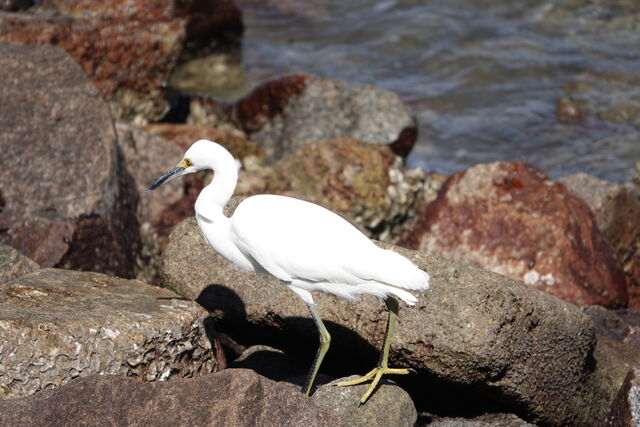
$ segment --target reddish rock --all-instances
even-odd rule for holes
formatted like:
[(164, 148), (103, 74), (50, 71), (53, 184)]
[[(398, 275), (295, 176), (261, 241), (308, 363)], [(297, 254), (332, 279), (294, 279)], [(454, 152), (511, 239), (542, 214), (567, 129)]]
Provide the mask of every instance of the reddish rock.
[(176, 18), (184, 18), (186, 29), (186, 41), (192, 48), (205, 47), (213, 43), (228, 42), (234, 42), (242, 34), (243, 28), (241, 10), (230, 0), (156, 0), (152, 1), (136, 0), (119, 0), (104, 2), (98, 2), (91, 0), (43, 0), (40, 5), (40, 9), (50, 9), (67, 16), (81, 19), (100, 20), (116, 20), (122, 22), (132, 21), (151, 22), (171, 21)]
[(94, 21), (55, 16), (14, 14), (0, 13), (0, 40), (32, 45), (55, 45), (61, 47), (80, 64), (84, 72), (91, 78), (102, 95), (106, 98), (112, 98), (117, 91), (126, 90), (146, 94), (161, 87), (166, 82), (178, 56), (185, 33), (183, 19), (177, 19), (147, 23), (133, 20), (129, 21), (107, 20)]
[(559, 179), (573, 193), (584, 200), (589, 206), (594, 214), (597, 225), (613, 248), (620, 264), (623, 268), (628, 280), (629, 307), (640, 307), (640, 203), (634, 194), (622, 185), (602, 180), (583, 173), (579, 173)]
[(277, 160), (306, 144), (336, 138), (350, 138), (365, 143), (388, 145), (399, 155), (406, 156), (414, 145), (417, 134), (417, 125), (407, 106), (392, 92), (369, 86), (351, 86), (343, 82), (306, 75), (291, 75), (263, 84), (236, 104), (234, 114), (241, 127), (248, 133), (251, 139), (261, 144), (270, 159)]
[(230, 426), (341, 426), (346, 425), (341, 418), (292, 387), (269, 380), (245, 369), (229, 369), (224, 371), (196, 378), (147, 383), (131, 378), (116, 376), (94, 376), (80, 379), (56, 389), (43, 391), (35, 395), (17, 399), (0, 401), (0, 425), (49, 425), (53, 422), (58, 425), (93, 425)]
[(56, 266), (106, 272), (127, 277), (132, 276), (139, 245), (138, 227), (135, 214), (138, 198), (130, 176), (126, 172), (116, 141), (116, 137), (108, 107), (101, 99), (95, 88), (75, 62), (63, 51), (54, 47), (27, 46), (0, 42), (0, 69), (4, 70), (0, 83), (0, 144), (3, 154), (0, 158), (0, 178), (4, 206), (0, 214), (0, 241), (12, 246), (44, 267)]
[(564, 185), (552, 181), (536, 168), (523, 163), (498, 162), (479, 165), (453, 175), (445, 184), (437, 199), (424, 207), (412, 229), (405, 233), (399, 244), (491, 270), (519, 280), (574, 304), (596, 304), (612, 307), (625, 307), (628, 300), (624, 273), (615, 259), (612, 249), (600, 232), (586, 203), (569, 192)]

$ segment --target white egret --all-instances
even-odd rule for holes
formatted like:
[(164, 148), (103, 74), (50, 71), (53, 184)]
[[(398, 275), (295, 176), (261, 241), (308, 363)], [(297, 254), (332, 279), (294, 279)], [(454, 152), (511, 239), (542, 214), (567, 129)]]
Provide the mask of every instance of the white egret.
[(329, 210), (309, 202), (277, 195), (258, 195), (247, 198), (238, 205), (232, 217), (228, 218), (223, 213), (223, 209), (232, 196), (236, 186), (238, 174), (236, 161), (225, 148), (211, 141), (199, 140), (187, 150), (182, 161), (155, 181), (147, 191), (152, 190), (176, 177), (208, 169), (215, 171), (213, 181), (200, 192), (195, 204), (196, 219), (205, 239), (217, 252), (246, 271), (267, 272), (285, 282), (306, 304), (318, 329), (320, 343), (303, 391), (309, 394), (321, 363), (330, 345), (330, 336), (315, 307), (311, 291), (322, 291), (352, 300), (362, 294), (370, 294), (385, 300), (388, 308), (388, 320), (381, 355), (377, 366), (364, 376), (354, 380), (336, 383), (340, 386), (356, 385), (372, 379), (371, 384), (359, 403), (364, 404), (375, 389), (383, 374), (407, 374), (409, 369), (388, 368), (388, 358), (391, 338), (399, 308), (396, 297), (413, 306), (417, 300), (408, 290), (424, 290), (428, 288), (429, 275), (404, 257), (394, 251), (381, 249), (346, 220)]

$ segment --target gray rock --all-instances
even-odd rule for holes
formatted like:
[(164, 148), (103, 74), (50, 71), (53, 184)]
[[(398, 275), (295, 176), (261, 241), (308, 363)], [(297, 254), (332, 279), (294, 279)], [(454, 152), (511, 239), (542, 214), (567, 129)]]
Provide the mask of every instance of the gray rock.
[(0, 283), (2, 283), (35, 270), (39, 269), (39, 265), (37, 263), (26, 257), (13, 248), (0, 243)]
[(219, 426), (343, 426), (341, 419), (303, 394), (288, 387), (269, 380), (248, 370), (229, 369), (221, 372), (194, 378), (177, 379), (166, 382), (146, 383), (135, 379), (116, 376), (93, 376), (76, 380), (67, 385), (54, 390), (46, 390), (35, 395), (18, 399), (0, 401), (0, 424), (6, 425), (98, 425)]
[(631, 369), (625, 379), (623, 384), (618, 392), (609, 412), (607, 419), (607, 425), (612, 426), (621, 426), (628, 427), (640, 425), (640, 366), (636, 366)]
[(514, 414), (497, 413), (495, 414), (487, 414), (471, 418), (449, 417), (441, 417), (433, 419), (433, 421), (428, 424), (431, 427), (533, 427), (534, 425), (523, 420)]
[(207, 313), (192, 302), (180, 298), (171, 292), (139, 281), (116, 278), (97, 273), (50, 269), (43, 269), (23, 276), (0, 285), (0, 398), (20, 397), (64, 384), (77, 377), (99, 374), (114, 374), (139, 377), (148, 381), (163, 380), (173, 376), (191, 376), (212, 371), (216, 364), (202, 324)]
[[(535, 422), (566, 423), (586, 423), (603, 416), (615, 389), (593, 390), (603, 386), (593, 374), (593, 357), (595, 334), (591, 320), (576, 307), (501, 275), (400, 248), (395, 248), (431, 274), (432, 288), (420, 297), (417, 306), (401, 309), (399, 325), (394, 335), (390, 357), (393, 365), (409, 366), (462, 389), (481, 385), (509, 410), (517, 406), (525, 418)], [(317, 334), (304, 304), (278, 280), (269, 276), (240, 272), (206, 245), (193, 218), (181, 222), (174, 230), (163, 256), (163, 273), (166, 282), (185, 296), (195, 298), (209, 309), (220, 314), (229, 333), (240, 335), (259, 330), (264, 335), (279, 337), (285, 334), (299, 347), (308, 346), (310, 355), (317, 344)], [(330, 353), (344, 361), (357, 354), (361, 361), (372, 359), (371, 347), (380, 348), (385, 328), (383, 303), (373, 297), (364, 297), (354, 304), (319, 292), (314, 298), (333, 338)], [(420, 376), (426, 388), (432, 376)], [(363, 372), (371, 366), (361, 366)]]
[(44, 267), (61, 266), (74, 269), (106, 272), (131, 278), (140, 244), (136, 216), (137, 194), (125, 169), (116, 141), (116, 135), (109, 110), (92, 83), (74, 61), (63, 50), (49, 46), (26, 46), (0, 41), (0, 68), (4, 74), (0, 84), (0, 150), (4, 153), (0, 157), (0, 197), (4, 205), (0, 213), (0, 241), (12, 246)]
[(304, 145), (313, 142), (342, 137), (351, 138), (361, 142), (392, 145), (396, 153), (406, 157), (416, 140), (416, 123), (409, 109), (394, 93), (371, 86), (351, 86), (344, 82), (304, 75), (293, 75), (269, 82), (255, 90), (237, 105), (239, 119), (244, 129), (249, 133), (252, 140), (262, 144), (269, 158), (276, 160)]
[[(387, 380), (383, 380), (378, 388), (368, 401), (363, 406), (358, 406), (359, 400), (370, 384), (364, 384), (346, 387), (339, 387), (328, 384), (320, 386), (311, 397), (320, 404), (330, 409), (341, 417), (351, 426), (366, 427), (375, 425), (384, 426), (410, 427), (414, 426), (417, 418), (417, 411), (409, 394), (400, 387)], [(333, 381), (334, 382), (353, 379), (358, 376), (353, 376)]]

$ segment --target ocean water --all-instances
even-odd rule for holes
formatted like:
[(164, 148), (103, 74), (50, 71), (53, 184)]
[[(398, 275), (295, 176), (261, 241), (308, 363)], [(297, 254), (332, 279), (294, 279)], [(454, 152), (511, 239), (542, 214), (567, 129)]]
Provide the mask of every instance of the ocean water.
[[(370, 84), (396, 92), (412, 109), (419, 123), (418, 142), (408, 160), (408, 165), (448, 174), (477, 163), (500, 160), (527, 161), (554, 177), (581, 171), (618, 182), (629, 180), (640, 157), (640, 1), (636, 0), (493, 0), (367, 1), (239, 0), (246, 28), (242, 51), (242, 60), (252, 86), (294, 72), (311, 73), (356, 84)], [(573, 120), (559, 120), (556, 109), (562, 97), (568, 98), (580, 114)]]

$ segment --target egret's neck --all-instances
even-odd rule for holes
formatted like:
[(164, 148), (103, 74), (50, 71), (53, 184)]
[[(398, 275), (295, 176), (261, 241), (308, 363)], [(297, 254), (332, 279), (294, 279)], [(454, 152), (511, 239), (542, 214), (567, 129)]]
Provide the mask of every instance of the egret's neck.
[(223, 149), (213, 155), (207, 165), (214, 173), (212, 182), (203, 189), (196, 200), (195, 207), (196, 214), (205, 218), (211, 221), (223, 216), (223, 209), (232, 196), (236, 186), (238, 175), (237, 166), (233, 156)]

